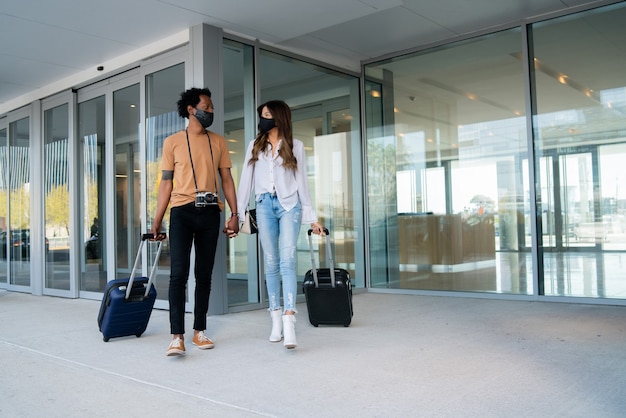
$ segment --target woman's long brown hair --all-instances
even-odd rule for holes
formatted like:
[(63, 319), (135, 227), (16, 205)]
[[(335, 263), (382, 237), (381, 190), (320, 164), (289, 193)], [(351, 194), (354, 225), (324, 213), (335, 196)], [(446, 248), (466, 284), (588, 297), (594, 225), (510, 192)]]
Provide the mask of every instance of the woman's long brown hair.
[[(288, 105), (284, 101), (278, 100), (272, 100), (260, 105), (257, 110), (260, 119), (264, 107), (266, 107), (273, 116), (278, 132), (278, 136), (283, 140), (279, 150), (279, 155), (283, 161), (283, 166), (288, 169), (295, 171), (297, 167), (297, 160), (293, 153), (293, 137), (291, 117), (291, 111)], [(252, 157), (249, 162), (250, 165), (254, 165), (258, 159), (259, 152), (265, 152), (269, 141), (268, 132), (263, 133), (259, 130), (252, 149)]]

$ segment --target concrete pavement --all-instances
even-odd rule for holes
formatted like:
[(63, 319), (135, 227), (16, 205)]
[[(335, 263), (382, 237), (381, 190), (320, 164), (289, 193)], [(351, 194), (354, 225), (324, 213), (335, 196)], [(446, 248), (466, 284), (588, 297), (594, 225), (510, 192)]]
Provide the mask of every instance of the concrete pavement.
[(164, 356), (170, 339), (167, 311), (154, 310), (148, 328), (142, 337), (126, 337), (104, 342), (96, 324), (100, 301), (55, 298), (0, 291), (0, 417), (276, 417), (626, 417), (626, 307), (446, 297), (363, 293), (354, 296), (355, 317), (350, 327), (321, 326), (316, 329), (308, 323), (305, 304), (300, 305), (297, 326), (298, 348), (286, 351), (281, 344), (267, 342), (271, 324), (266, 310), (260, 310), (209, 317), (208, 335), (217, 343), (213, 350), (200, 351), (190, 344), (192, 330), (187, 330), (187, 355), (178, 359)]

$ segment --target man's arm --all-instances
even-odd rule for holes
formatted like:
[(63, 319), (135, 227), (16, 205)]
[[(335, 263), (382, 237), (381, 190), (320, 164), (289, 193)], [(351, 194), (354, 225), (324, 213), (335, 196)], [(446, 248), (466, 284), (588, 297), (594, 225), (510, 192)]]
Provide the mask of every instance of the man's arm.
[[(230, 168), (221, 168), (219, 169), (224, 195), (232, 214), (238, 214), (236, 191)], [(232, 234), (237, 234), (239, 230), (239, 223), (237, 215), (232, 216), (230, 215), (226, 215), (230, 217), (226, 219), (226, 229), (224, 232), (230, 236)]]
[(162, 177), (159, 186), (157, 201), (157, 209), (150, 232), (151, 232), (156, 239), (161, 232), (162, 222), (164, 215), (169, 204), (173, 187), (173, 171), (167, 171), (165, 169), (162, 173)]

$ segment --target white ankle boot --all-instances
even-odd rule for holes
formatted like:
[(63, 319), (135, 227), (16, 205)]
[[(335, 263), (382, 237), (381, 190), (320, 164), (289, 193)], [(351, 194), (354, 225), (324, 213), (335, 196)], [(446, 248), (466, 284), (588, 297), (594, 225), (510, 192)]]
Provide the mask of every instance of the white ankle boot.
[(284, 346), (289, 349), (295, 348), (297, 345), (295, 330), (296, 319), (295, 315), (283, 315), (282, 318), (283, 322), (284, 342)]
[(270, 311), (272, 322), (272, 327), (271, 334), (269, 338), (269, 342), (280, 342), (283, 336), (283, 327), (282, 316), (282, 312), (279, 308), (279, 310), (274, 310)]

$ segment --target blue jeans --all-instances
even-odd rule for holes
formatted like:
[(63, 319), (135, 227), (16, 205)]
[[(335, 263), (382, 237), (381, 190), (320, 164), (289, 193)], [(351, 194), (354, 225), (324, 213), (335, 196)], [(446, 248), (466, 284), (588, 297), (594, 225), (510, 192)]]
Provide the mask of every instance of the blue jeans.
[(281, 275), (282, 277), (282, 288), (284, 311), (292, 310), (296, 312), (297, 281), (296, 272), (296, 245), (301, 226), (302, 214), (300, 203), (288, 212), (280, 204), (276, 195), (266, 193), (259, 196), (256, 203), (258, 234), (264, 254), (265, 266), (265, 278), (269, 301), (269, 310), (276, 310), (281, 308)]
[(187, 284), (190, 270), (190, 254), (193, 243), (195, 247), (195, 260), (194, 273), (196, 282), (194, 300), (195, 304), (193, 329), (201, 331), (206, 329), (207, 315), (211, 288), (212, 274), (220, 228), (220, 211), (217, 205), (199, 208), (192, 203), (182, 206), (171, 208), (169, 237), (171, 269), (169, 286), (170, 324), (172, 334), (185, 334), (185, 325), (184, 321)]

